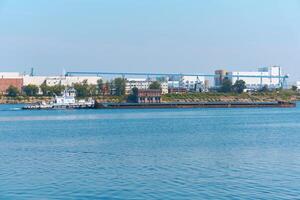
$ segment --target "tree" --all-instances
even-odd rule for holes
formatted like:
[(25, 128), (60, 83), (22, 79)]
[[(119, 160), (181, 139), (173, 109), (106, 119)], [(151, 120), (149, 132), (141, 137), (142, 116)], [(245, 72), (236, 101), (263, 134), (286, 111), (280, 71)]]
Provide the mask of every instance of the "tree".
[(81, 83), (77, 83), (73, 84), (74, 89), (76, 90), (77, 96), (81, 97), (85, 97), (96, 96), (98, 92), (98, 90), (97, 85), (93, 84), (88, 84), (87, 80), (85, 80)]
[(39, 91), (39, 87), (35, 85), (30, 84), (28, 85), (23, 87), (23, 92), (28, 96), (35, 96), (37, 95)]
[(115, 80), (114, 78), (113, 85), (115, 90), (115, 94), (118, 96), (126, 95), (125, 94), (126, 80), (123, 78), (116, 78)]
[(132, 93), (128, 96), (127, 101), (129, 102), (136, 103), (138, 99), (138, 88), (134, 87), (132, 90)]
[(161, 85), (160, 82), (156, 81), (152, 82), (149, 86), (149, 89), (161, 89)]
[(58, 84), (56, 85), (48, 87), (50, 88), (50, 92), (51, 96), (56, 95), (61, 95), (64, 90), (65, 90), (65, 86), (61, 85), (62, 84)]
[(85, 97), (89, 96), (89, 84), (88, 86), (87, 81), (83, 81), (82, 83), (76, 83), (73, 85), (78, 97)]
[(45, 81), (40, 87), (43, 94), (45, 96), (61, 95), (61, 94), (65, 88), (65, 86), (58, 84), (59, 85), (49, 86), (47, 85)]
[(114, 80), (111, 80), (109, 83), (109, 94), (111, 95), (115, 95), (115, 91)]
[(46, 83), (45, 81), (43, 84), (42, 83), (40, 87), (43, 95), (44, 96), (48, 96), (49, 95), (48, 91), (49, 93), (49, 88)]
[(260, 92), (269, 92), (269, 88), (268, 85), (264, 85), (260, 90)]
[(7, 96), (11, 97), (15, 97), (19, 95), (20, 93), (19, 89), (17, 87), (10, 85), (6, 91), (7, 95)]
[(109, 81), (108, 80), (105, 84), (104, 88), (103, 95), (106, 94), (111, 94), (111, 86), (110, 88), (111, 85)]
[(88, 86), (88, 96), (96, 96), (98, 94), (98, 90), (97, 85), (91, 84)]
[(297, 91), (298, 89), (298, 87), (294, 85), (293, 84), (292, 89), (293, 91)]
[(246, 85), (245, 81), (241, 80), (237, 80), (233, 86), (232, 85), (232, 89), (235, 93), (236, 92), (240, 94), (244, 92), (243, 91), (246, 89)]
[(97, 87), (99, 94), (105, 95), (104, 94), (104, 84), (102, 79), (98, 79), (100, 80), (97, 80)]
[(221, 92), (227, 93), (232, 91), (232, 81), (230, 79), (226, 78), (223, 80), (223, 81), (222, 85), (220, 89), (220, 93)]

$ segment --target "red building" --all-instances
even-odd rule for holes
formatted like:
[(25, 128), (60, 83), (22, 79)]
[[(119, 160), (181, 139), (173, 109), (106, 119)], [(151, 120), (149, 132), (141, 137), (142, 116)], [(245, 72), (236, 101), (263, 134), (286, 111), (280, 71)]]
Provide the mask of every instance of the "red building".
[(189, 91), (185, 88), (181, 88), (177, 87), (179, 88), (170, 88), (168, 89), (168, 93), (173, 94), (184, 94), (188, 92)]
[(8, 86), (13, 86), (18, 88), (21, 92), (21, 90), (23, 86), (23, 78), (0, 78), (0, 93), (6, 93), (6, 90), (10, 87)]
[(162, 91), (159, 89), (142, 89), (138, 90), (138, 103), (160, 103), (161, 101), (161, 95)]

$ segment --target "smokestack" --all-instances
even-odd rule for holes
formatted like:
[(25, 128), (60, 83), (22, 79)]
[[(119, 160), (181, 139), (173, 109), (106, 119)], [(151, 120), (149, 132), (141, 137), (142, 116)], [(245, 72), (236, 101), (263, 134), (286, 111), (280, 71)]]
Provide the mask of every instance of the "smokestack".
[(30, 76), (34, 76), (34, 68), (31, 68)]

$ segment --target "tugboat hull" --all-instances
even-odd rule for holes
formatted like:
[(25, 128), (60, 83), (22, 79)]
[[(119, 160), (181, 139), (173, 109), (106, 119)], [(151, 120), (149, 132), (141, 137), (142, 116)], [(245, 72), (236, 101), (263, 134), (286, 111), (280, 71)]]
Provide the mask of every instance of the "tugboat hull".
[(95, 108), (95, 104), (93, 103), (89, 104), (80, 104), (64, 105), (31, 105), (25, 106), (21, 109), (26, 110), (53, 110), (70, 109), (90, 109)]

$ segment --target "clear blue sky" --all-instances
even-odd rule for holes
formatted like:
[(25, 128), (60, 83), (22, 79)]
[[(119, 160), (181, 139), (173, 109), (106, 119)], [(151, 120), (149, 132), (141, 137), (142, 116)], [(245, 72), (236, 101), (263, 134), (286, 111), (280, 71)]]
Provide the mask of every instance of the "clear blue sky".
[(241, 1), (233, 0), (119, 0), (0, 0), (0, 71), (28, 71), (32, 66), (40, 74), (49, 74), (61, 73), (62, 69), (71, 70), (103, 71), (174, 72), (199, 72), (208, 73), (217, 68), (224, 68), (242, 70), (254, 70), (258, 66), (280, 65), (296, 79), (300, 79), (300, 0), (245, 0)]

